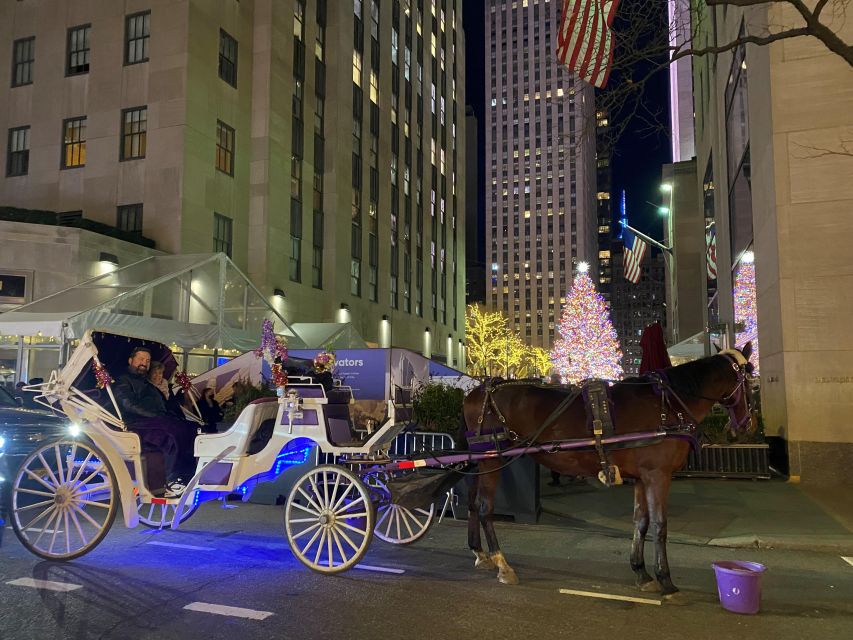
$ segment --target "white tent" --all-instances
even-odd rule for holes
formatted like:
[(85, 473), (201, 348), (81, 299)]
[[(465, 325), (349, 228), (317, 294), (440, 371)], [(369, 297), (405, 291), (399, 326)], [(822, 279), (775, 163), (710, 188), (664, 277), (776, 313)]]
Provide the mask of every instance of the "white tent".
[(367, 348), (367, 344), (351, 323), (293, 323), (292, 328), (305, 343), (305, 348), (319, 348), (336, 350), (341, 349), (350, 349)]
[(276, 333), (285, 335), (290, 345), (297, 348), (305, 344), (277, 312), (225, 254), (214, 254), (153, 256), (97, 277), (0, 315), (0, 335), (53, 337), (61, 346), (80, 338), (87, 329), (96, 327), (100, 330), (177, 345), (186, 350), (197, 348), (248, 350), (257, 347), (263, 320), (272, 320)]
[(705, 345), (707, 338), (705, 332), (700, 332), (668, 348), (667, 350), (673, 365), (681, 364), (702, 358), (706, 356)]

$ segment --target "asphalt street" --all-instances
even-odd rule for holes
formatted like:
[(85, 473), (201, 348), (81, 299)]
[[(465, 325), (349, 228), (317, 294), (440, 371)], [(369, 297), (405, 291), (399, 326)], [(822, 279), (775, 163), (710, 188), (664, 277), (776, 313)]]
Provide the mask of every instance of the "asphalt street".
[[(179, 531), (126, 530), (119, 517), (104, 542), (86, 557), (64, 564), (45, 562), (29, 554), (7, 530), (0, 553), (0, 640), (59, 638), (206, 638), (337, 638), (591, 638), (775, 638), (853, 638), (853, 563), (836, 554), (801, 551), (725, 549), (678, 543), (669, 545), (673, 577), (688, 601), (680, 607), (635, 590), (627, 558), (630, 542), (624, 533), (584, 525), (546, 514), (537, 526), (499, 523), (498, 530), (506, 556), (519, 574), (520, 586), (499, 585), (492, 572), (475, 571), (466, 543), (465, 523), (449, 520), (434, 525), (426, 537), (409, 547), (395, 547), (375, 539), (360, 568), (334, 577), (310, 572), (291, 555), (283, 532), (282, 507), (242, 504), (231, 510), (209, 502)], [(762, 610), (757, 616), (735, 615), (720, 608), (710, 562), (723, 559), (753, 560), (765, 564)], [(561, 593), (561, 589), (646, 599), (651, 602), (614, 601)]]

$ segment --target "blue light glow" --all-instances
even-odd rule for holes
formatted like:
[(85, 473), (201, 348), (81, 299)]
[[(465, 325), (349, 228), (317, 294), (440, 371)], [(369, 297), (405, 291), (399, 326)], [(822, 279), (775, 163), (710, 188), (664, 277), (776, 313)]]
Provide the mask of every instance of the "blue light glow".
[(289, 442), (276, 457), (273, 469), (273, 475), (278, 477), (284, 468), (303, 464), (308, 462), (312, 451), (316, 444), (314, 441), (308, 438), (298, 438)]

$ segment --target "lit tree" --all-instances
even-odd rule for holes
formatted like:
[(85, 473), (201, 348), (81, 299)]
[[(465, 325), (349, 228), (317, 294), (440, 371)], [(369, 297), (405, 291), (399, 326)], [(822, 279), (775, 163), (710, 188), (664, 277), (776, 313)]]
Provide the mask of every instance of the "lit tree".
[(739, 348), (743, 347), (747, 342), (752, 342), (752, 353), (750, 360), (754, 367), (754, 372), (758, 375), (759, 363), (759, 350), (757, 326), (756, 279), (754, 259), (754, 253), (749, 251), (744, 254), (738, 269), (734, 285), (734, 300), (735, 322), (743, 329), (736, 333), (735, 345)]
[(528, 347), (526, 355), (527, 369), (526, 375), (529, 377), (534, 375), (540, 377), (547, 376), (552, 368), (551, 355), (546, 349), (539, 347)]
[(497, 360), (497, 369), (501, 371), (503, 376), (509, 378), (523, 375), (522, 369), (525, 368), (525, 358), (528, 348), (521, 339), (518, 334), (509, 330), (498, 340), (499, 350), (499, 354)]
[(608, 309), (603, 298), (597, 291), (588, 273), (588, 264), (580, 263), (557, 329), (561, 337), (556, 340), (551, 355), (552, 361), (565, 381), (575, 383), (591, 378), (618, 379), (622, 373), (620, 362), (623, 355), (619, 347), (617, 336), (610, 319)]
[(507, 325), (507, 318), (499, 312), (485, 312), (475, 305), (467, 306), (465, 325), (466, 329), (466, 348), (468, 363), (468, 372), (474, 376), (491, 375), (502, 365), (503, 349), (503, 342), (509, 331)]

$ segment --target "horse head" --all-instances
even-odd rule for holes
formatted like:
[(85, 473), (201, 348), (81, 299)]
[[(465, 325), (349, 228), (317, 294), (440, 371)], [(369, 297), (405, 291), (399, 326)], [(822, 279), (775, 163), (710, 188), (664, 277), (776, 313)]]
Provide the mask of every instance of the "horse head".
[(723, 356), (728, 362), (731, 368), (734, 380), (732, 389), (718, 401), (728, 411), (732, 430), (751, 431), (755, 429), (756, 423), (755, 417), (752, 411), (752, 397), (749, 378), (753, 371), (754, 367), (749, 361), (752, 351), (752, 342), (747, 342), (742, 349), (728, 349), (721, 351), (718, 355)]

